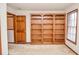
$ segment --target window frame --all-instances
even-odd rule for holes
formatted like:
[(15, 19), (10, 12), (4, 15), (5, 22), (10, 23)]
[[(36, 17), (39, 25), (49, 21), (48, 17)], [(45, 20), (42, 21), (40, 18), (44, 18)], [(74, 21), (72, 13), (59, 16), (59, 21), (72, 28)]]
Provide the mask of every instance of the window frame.
[[(78, 9), (74, 9), (76, 10), (73, 10), (67, 13), (67, 40), (73, 43), (73, 44), (77, 44), (77, 31), (78, 19)], [(75, 43), (73, 40), (69, 39), (68, 38), (68, 22), (69, 18), (68, 20), (69, 14), (76, 12), (77, 13), (76, 20), (76, 26), (75, 30), (76, 28), (75, 39)]]

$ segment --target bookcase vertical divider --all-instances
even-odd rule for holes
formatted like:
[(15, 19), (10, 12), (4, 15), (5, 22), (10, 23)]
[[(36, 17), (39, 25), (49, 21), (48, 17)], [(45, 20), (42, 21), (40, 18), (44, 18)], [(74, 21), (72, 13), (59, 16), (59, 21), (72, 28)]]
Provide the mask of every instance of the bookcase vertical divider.
[(53, 16), (53, 44), (55, 41), (55, 13)]

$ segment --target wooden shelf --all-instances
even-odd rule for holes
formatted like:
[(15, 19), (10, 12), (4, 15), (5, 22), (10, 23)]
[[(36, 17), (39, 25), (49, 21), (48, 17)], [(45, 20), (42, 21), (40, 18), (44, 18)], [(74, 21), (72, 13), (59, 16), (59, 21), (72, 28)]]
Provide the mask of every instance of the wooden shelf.
[(55, 23), (55, 25), (66, 25), (63, 23)]
[(30, 33), (33, 35), (43, 35), (40, 33)]
[(54, 25), (51, 23), (43, 23), (43, 25)]
[(64, 35), (64, 33), (54, 33), (54, 35)]
[(62, 28), (58, 29), (53, 29), (56, 30), (66, 30), (64, 29), (60, 29)]
[(52, 38), (50, 39), (46, 39), (46, 38), (42, 40), (45, 42), (50, 43), (51, 41), (51, 44), (53, 39)]
[(64, 35), (64, 33), (53, 33), (56, 35), (60, 35), (58, 34), (63, 35)]
[(44, 29), (43, 27), (43, 30), (54, 30), (52, 28), (50, 29), (51, 28), (47, 29), (46, 28)]
[(53, 17), (42, 17), (45, 19), (53, 19)]
[(41, 28), (37, 29), (35, 28), (33, 29), (32, 27), (32, 30), (43, 30)]
[(33, 20), (41, 20), (41, 18), (30, 18)]
[(31, 34), (35, 35), (38, 34), (36, 35), (41, 35), (43, 33), (33, 33)]
[(41, 25), (41, 23), (36, 24), (38, 23), (31, 23), (31, 25)]

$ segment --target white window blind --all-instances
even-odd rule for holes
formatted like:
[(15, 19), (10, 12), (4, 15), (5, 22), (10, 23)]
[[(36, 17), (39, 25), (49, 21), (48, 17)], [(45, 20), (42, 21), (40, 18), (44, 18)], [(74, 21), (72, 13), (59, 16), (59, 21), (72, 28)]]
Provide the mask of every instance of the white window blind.
[(76, 36), (77, 32), (76, 30), (77, 28), (77, 16), (78, 10), (77, 9), (73, 11), (72, 11), (67, 14), (67, 24), (68, 22), (67, 27), (68, 30), (67, 35), (67, 39), (70, 40), (70, 41), (75, 43), (76, 42), (76, 38), (77, 34)]

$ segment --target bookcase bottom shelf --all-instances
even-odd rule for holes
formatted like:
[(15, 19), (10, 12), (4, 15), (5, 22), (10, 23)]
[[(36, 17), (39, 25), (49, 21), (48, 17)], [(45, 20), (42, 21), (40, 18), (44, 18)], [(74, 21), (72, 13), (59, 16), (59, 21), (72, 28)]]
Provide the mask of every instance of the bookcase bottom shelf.
[(55, 39), (55, 43), (54, 41), (53, 44), (65, 44), (64, 41), (64, 39)]
[(46, 38), (45, 40), (44, 38), (42, 42), (42, 39), (32, 39), (31, 45), (32, 44), (64, 44), (64, 39), (55, 39), (55, 41), (52, 40), (54, 39), (50, 39)]

